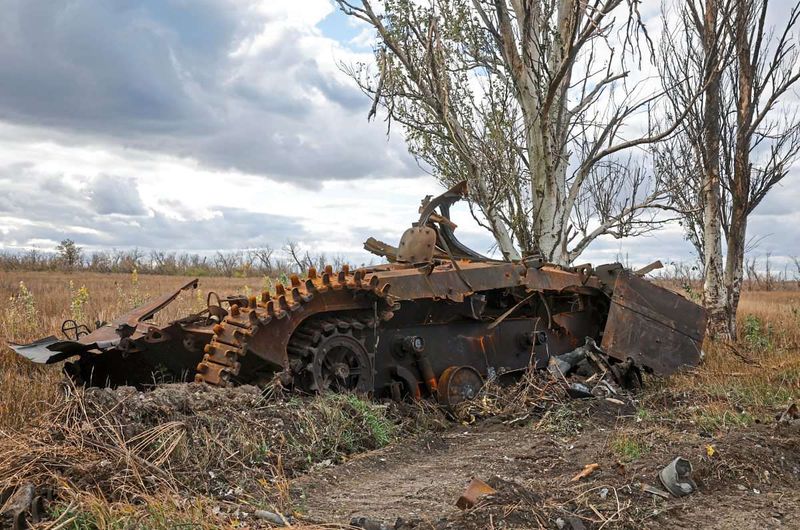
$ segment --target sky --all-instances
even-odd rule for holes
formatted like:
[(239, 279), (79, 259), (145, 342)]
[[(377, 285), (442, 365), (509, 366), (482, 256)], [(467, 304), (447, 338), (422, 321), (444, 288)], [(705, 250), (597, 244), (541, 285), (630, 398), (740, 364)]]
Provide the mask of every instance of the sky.
[[(361, 245), (371, 235), (394, 245), (416, 215), (421, 198), (444, 190), (408, 153), (398, 127), (388, 136), (383, 121), (367, 122), (370, 102), (338, 66), (371, 59), (371, 32), (337, 11), (331, 0), (0, 0), (0, 250), (51, 249), (67, 237), (89, 250), (133, 247), (202, 253), (266, 246), (279, 248), (288, 240), (298, 241), (311, 252), (345, 256), (356, 264), (371, 260)], [(756, 254), (771, 252), (776, 260), (800, 254), (800, 171), (794, 171), (755, 212), (750, 223), (750, 237), (761, 239)], [(578, 261), (599, 263), (627, 259), (633, 264), (693, 260), (692, 250), (675, 224), (645, 238), (597, 240)], [(480, 252), (492, 252), (492, 236), (473, 222), (463, 206), (455, 214), (460, 239)]]

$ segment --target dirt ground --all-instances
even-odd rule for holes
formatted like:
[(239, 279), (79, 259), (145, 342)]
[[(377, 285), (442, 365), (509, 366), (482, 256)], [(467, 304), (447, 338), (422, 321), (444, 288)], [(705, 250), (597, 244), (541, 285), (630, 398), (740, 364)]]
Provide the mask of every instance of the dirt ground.
[[(255, 514), (260, 508), (283, 514), (297, 528), (347, 528), (354, 517), (366, 517), (377, 524), (366, 530), (662, 528), (800, 528), (800, 420), (782, 424), (766, 416), (748, 425), (712, 429), (685, 416), (695, 398), (664, 394), (666, 402), (639, 395), (619, 395), (623, 402), (598, 398), (567, 401), (543, 375), (468, 404), (455, 421), (430, 404), (375, 403), (352, 395), (305, 397), (278, 394), (268, 397), (252, 386), (220, 390), (196, 384), (165, 385), (144, 393), (131, 388), (81, 390), (67, 397), (36, 430), (4, 435), (0, 447), (0, 485), (32, 484), (38, 492), (51, 491), (50, 519), (35, 528), (86, 530), (96, 528), (272, 528)], [(691, 460), (698, 490), (685, 498), (663, 498), (642, 490), (643, 486), (660, 487), (657, 472), (678, 455)], [(482, 479), (497, 490), (463, 512), (454, 505), (472, 477)], [(98, 507), (79, 499), (91, 492), (103, 501)], [(574, 479), (590, 463), (600, 467), (585, 478)], [(73, 518), (73, 526), (57, 526), (64, 513)], [(173, 505), (154, 508), (156, 502), (168, 498)]]
[[(310, 520), (347, 523), (356, 515), (384, 521), (391, 529), (399, 517), (406, 522), (397, 528), (557, 528), (560, 523), (566, 528), (800, 528), (800, 428), (774, 425), (758, 425), (714, 437), (690, 428), (675, 433), (639, 423), (628, 412), (602, 402), (574, 406), (581, 433), (571, 436), (559, 436), (545, 420), (522, 425), (488, 421), (473, 425), (453, 426), (446, 431), (413, 439), (357, 457), (343, 465), (307, 474), (292, 482), (292, 491), (298, 507)], [(699, 490), (688, 497), (665, 499), (643, 492), (640, 483), (660, 487), (657, 472), (678, 455), (691, 460)], [(622, 463), (611, 447), (615, 434), (632, 429), (652, 446), (634, 462)], [(464, 513), (454, 505), (470, 478), (478, 477), (497, 487), (498, 493), (483, 500), (472, 510)], [(589, 463), (600, 463), (600, 469), (585, 479), (572, 482), (572, 478)], [(707, 447), (715, 448), (710, 458)]]

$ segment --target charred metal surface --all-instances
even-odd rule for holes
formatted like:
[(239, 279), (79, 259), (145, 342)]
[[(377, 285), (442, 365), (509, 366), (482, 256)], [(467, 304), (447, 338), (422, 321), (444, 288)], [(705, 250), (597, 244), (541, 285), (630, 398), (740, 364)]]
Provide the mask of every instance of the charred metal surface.
[(175, 300), (181, 292), (196, 288), (198, 281), (193, 279), (180, 287), (142, 305), (89, 333), (70, 335), (73, 328), (62, 326), (65, 339), (49, 337), (28, 345), (10, 344), (16, 352), (34, 362), (48, 364), (74, 358), (65, 364), (64, 370), (76, 383), (99, 386), (132, 384), (139, 385), (170, 381), (183, 381), (193, 377), (192, 365), (201, 354), (203, 346), (211, 340), (213, 333), (211, 327), (214, 322), (207, 311), (159, 326), (149, 322), (156, 314)]
[(468, 192), (463, 182), (438, 197), (423, 199), (419, 218), (403, 235), (397, 247), (369, 238), (364, 247), (390, 263), (356, 270), (309, 269), (304, 277), (292, 275), (288, 284), (257, 296), (233, 296), (222, 300), (209, 294), (207, 310), (157, 327), (149, 321), (183, 291), (197, 286), (197, 279), (91, 332), (76, 323), (64, 323), (65, 341), (50, 337), (29, 345), (13, 345), (18, 353), (36, 362), (50, 363), (73, 358), (64, 368), (76, 381), (91, 385), (147, 384), (164, 380), (194, 380), (218, 386), (247, 383), (264, 385), (275, 379), (310, 392), (357, 391), (393, 397), (432, 395), (448, 407), (474, 394), (484, 378), (547, 367), (551, 359), (588, 343), (599, 344), (594, 362), (621, 379), (641, 368), (663, 375), (699, 362), (706, 313), (699, 306), (640, 277), (658, 263), (632, 273), (619, 265), (559, 267), (532, 255), (519, 262), (500, 262), (484, 257), (457, 241), (448, 208)]
[(696, 365), (701, 357), (701, 346), (706, 323), (706, 312), (699, 306), (680, 296), (627, 272), (619, 275), (615, 283), (611, 305), (603, 336), (602, 347), (611, 357), (623, 361), (630, 358), (638, 365), (647, 368), (660, 375), (669, 375), (682, 367)]

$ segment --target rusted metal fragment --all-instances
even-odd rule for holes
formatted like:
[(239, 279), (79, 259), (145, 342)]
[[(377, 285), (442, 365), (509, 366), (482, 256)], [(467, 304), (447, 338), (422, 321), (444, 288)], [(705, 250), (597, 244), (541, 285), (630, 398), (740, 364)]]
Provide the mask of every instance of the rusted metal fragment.
[(483, 381), (479, 373), (475, 368), (468, 366), (453, 366), (444, 370), (439, 378), (438, 387), (438, 399), (440, 404), (448, 408), (452, 408), (461, 403), (473, 399), (478, 393), (483, 385)]
[(151, 318), (158, 312), (175, 300), (180, 293), (187, 290), (196, 288), (198, 284), (198, 279), (196, 278), (189, 281), (177, 289), (152, 300), (145, 304), (134, 309), (113, 321), (114, 325), (124, 323), (135, 328), (140, 323)]
[(79, 359), (65, 364), (64, 370), (76, 383), (93, 385), (148, 384), (163, 381), (186, 381), (193, 376), (194, 365), (205, 344), (211, 340), (214, 321), (211, 316), (220, 312), (206, 310), (203, 314), (187, 316), (160, 326), (148, 322), (157, 313), (173, 302), (182, 291), (196, 287), (198, 279), (194, 279), (173, 290), (142, 305), (87, 334), (80, 335), (77, 339), (59, 340), (54, 337), (49, 337), (28, 345), (11, 345), (17, 352), (35, 362), (52, 363), (75, 357)]
[(496, 493), (495, 489), (483, 481), (477, 478), (472, 478), (464, 492), (459, 498), (456, 503), (456, 506), (462, 510), (466, 510), (475, 506), (480, 498), (486, 495), (490, 495)]
[(415, 264), (422, 263), (429, 263), (432, 259), (435, 251), (436, 233), (433, 228), (425, 226), (420, 227), (413, 227), (406, 230), (401, 239), (397, 251), (397, 262)]
[(638, 365), (646, 368), (659, 375), (668, 375), (686, 366), (695, 366), (700, 360), (706, 320), (706, 312), (702, 307), (668, 290), (646, 281), (633, 274), (626, 272), (619, 274), (613, 288), (613, 295), (601, 346), (608, 355), (622, 361), (630, 358)]

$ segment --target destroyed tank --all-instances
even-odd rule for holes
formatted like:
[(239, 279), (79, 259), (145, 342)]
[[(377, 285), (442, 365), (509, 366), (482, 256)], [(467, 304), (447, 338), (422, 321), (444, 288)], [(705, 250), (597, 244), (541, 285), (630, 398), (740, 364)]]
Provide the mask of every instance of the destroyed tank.
[(221, 298), (209, 292), (206, 310), (160, 326), (152, 323), (153, 316), (186, 290), (198, 287), (197, 279), (92, 331), (70, 320), (62, 325), (63, 339), (49, 337), (27, 345), (12, 345), (16, 352), (37, 363), (52, 363), (67, 360), (63, 369), (77, 384), (100, 386), (134, 385), (144, 386), (162, 381), (196, 381), (216, 386), (279, 383), (310, 392), (364, 392), (378, 397), (435, 396), (446, 405), (473, 397), (486, 378), (512, 376), (533, 368), (543, 369), (552, 358), (591, 343), (597, 356), (620, 381), (641, 370), (662, 375), (699, 363), (706, 318), (702, 307), (641, 277), (657, 265), (633, 272), (619, 264), (556, 266), (534, 256), (510, 263), (481, 256), (458, 241), (449, 214), (451, 205), (467, 195), (465, 182), (436, 197), (423, 199), (419, 219), (403, 234), (397, 247), (369, 238), (364, 247), (389, 263), (353, 270), (309, 269), (303, 278), (292, 274), (289, 285), (276, 285), (275, 293)]

